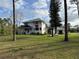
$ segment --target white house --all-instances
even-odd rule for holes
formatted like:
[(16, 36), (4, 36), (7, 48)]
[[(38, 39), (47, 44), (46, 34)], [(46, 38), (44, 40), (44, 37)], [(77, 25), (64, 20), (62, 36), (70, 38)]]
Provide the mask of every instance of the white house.
[[(48, 33), (51, 34), (51, 28), (48, 28), (47, 24), (42, 20), (40, 18), (36, 18), (38, 19), (30, 20), (22, 23), (24, 23), (24, 25), (23, 25), (19, 28), (17, 32), (19, 33), (17, 34), (44, 34)], [(57, 27), (57, 34), (63, 34), (64, 32), (64, 26), (60, 26), (62, 27)], [(55, 29), (53, 29), (53, 34), (55, 34)]]
[[(31, 34), (33, 33), (38, 34), (45, 34), (47, 31), (47, 25), (44, 21), (39, 18), (33, 20), (31, 20), (24, 22), (24, 24), (25, 25), (21, 26), (21, 31), (18, 33)], [(23, 27), (23, 28), (22, 29), (22, 27)]]

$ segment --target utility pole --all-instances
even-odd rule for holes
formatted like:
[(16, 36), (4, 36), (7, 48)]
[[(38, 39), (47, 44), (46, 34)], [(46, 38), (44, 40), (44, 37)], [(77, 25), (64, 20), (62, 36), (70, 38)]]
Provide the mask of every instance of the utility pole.
[(65, 18), (65, 36), (64, 41), (68, 41), (68, 25), (67, 22), (68, 24), (68, 20), (67, 9), (67, 2), (68, 1), (64, 0), (64, 6)]
[(16, 29), (15, 18), (15, 0), (13, 0), (13, 41), (16, 41)]

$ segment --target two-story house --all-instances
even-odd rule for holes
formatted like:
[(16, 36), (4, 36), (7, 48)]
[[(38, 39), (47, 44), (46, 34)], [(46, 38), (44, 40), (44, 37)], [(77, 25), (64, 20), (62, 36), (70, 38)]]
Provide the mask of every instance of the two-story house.
[(37, 34), (43, 34), (47, 33), (47, 25), (44, 21), (39, 18), (32, 20), (30, 20), (23, 23), (25, 24), (21, 26), (21, 29), (19, 33), (22, 32), (20, 33), (29, 34), (34, 34), (32, 33)]

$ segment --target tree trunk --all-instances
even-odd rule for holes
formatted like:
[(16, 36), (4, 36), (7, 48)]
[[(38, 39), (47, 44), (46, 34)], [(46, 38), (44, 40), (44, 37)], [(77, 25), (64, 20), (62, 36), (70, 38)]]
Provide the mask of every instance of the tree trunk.
[(16, 27), (15, 22), (15, 0), (13, 0), (13, 41), (16, 41), (16, 30), (15, 27), (16, 29), (15, 25)]
[(68, 31), (67, 20), (68, 22), (67, 17), (67, 2), (68, 1), (64, 0), (64, 6), (65, 18), (65, 36), (64, 41), (68, 41)]
[(53, 33), (53, 27), (52, 30), (52, 38), (54, 36)]

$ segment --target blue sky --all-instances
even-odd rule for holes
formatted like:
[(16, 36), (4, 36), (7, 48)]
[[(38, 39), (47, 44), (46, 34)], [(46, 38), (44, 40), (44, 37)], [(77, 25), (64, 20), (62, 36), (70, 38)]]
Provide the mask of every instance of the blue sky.
[[(36, 18), (40, 18), (47, 22), (48, 23), (50, 19), (49, 16), (49, 6), (50, 0), (18, 0), (16, 3), (16, 15), (17, 17), (15, 18), (19, 18), (17, 19), (22, 18), (22, 21), (25, 21), (30, 20)], [(12, 0), (0, 0), (0, 17), (8, 17), (12, 16)], [(76, 5), (75, 4), (71, 5), (69, 2), (69, 0), (67, 0), (68, 2), (67, 1), (68, 7), (68, 18), (69, 22), (73, 25), (75, 25), (79, 23), (78, 18)], [(59, 13), (62, 20), (63, 22), (64, 20), (64, 13), (63, 0), (60, 0), (61, 2), (62, 3), (60, 8), (61, 10)]]

